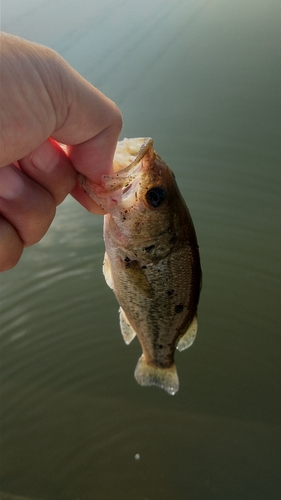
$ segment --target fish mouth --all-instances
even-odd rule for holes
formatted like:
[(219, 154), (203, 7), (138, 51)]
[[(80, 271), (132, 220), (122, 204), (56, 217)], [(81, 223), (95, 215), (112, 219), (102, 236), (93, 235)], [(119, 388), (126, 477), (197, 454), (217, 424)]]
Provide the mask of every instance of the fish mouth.
[(149, 167), (152, 158), (154, 154), (153, 145), (153, 139), (149, 138), (122, 139), (123, 141), (118, 142), (113, 162), (114, 173), (111, 175), (103, 175), (101, 179), (101, 185), (94, 184), (82, 175), (79, 175), (79, 181), (83, 188), (95, 202), (105, 210), (109, 212), (110, 203), (116, 204), (121, 201), (126, 204), (136, 201), (136, 195), (138, 191), (138, 177), (139, 173)]
[[(131, 198), (133, 192), (133, 199), (138, 191), (139, 175), (142, 171), (149, 167), (154, 152), (153, 147), (153, 140), (150, 138), (141, 138), (137, 139), (125, 139), (118, 143), (113, 164), (114, 170), (114, 175), (102, 175), (102, 187), (107, 196), (110, 193), (114, 194), (114, 197), (126, 202), (129, 197)], [(132, 162), (123, 168), (130, 161)]]
[[(118, 142), (113, 162), (114, 172), (118, 175), (118, 173), (127, 175), (130, 173), (132, 174), (135, 168), (148, 153), (150, 157), (153, 153), (153, 140), (148, 137), (147, 138), (123, 139), (122, 141)], [(127, 165), (125, 169), (123, 165)]]

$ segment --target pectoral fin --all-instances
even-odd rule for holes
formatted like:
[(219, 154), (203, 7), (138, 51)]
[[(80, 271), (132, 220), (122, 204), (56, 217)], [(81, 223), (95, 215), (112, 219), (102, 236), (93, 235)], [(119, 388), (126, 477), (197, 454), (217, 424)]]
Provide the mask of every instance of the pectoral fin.
[(108, 257), (107, 252), (105, 252), (103, 264), (103, 272), (107, 285), (112, 289), (114, 288), (112, 276), (110, 263)]
[(196, 313), (185, 334), (180, 338), (177, 345), (177, 349), (180, 351), (186, 349), (191, 346), (195, 339), (197, 331), (198, 325), (197, 320), (197, 316)]
[(165, 390), (171, 395), (174, 395), (178, 391), (179, 387), (179, 383), (176, 366), (173, 364), (167, 368), (163, 368), (159, 367), (152, 363), (147, 363), (142, 355), (139, 359), (138, 363), (135, 370), (135, 378), (138, 383), (143, 386), (155, 385)]
[(146, 274), (140, 266), (138, 262), (133, 260), (128, 262), (125, 260), (123, 264), (125, 268), (126, 276), (127, 280), (138, 292), (147, 297), (153, 297), (153, 289), (147, 278)]
[(132, 327), (131, 326), (127, 318), (125, 313), (121, 307), (120, 307), (119, 311), (120, 325), (121, 330), (124, 340), (127, 345), (133, 340), (136, 335), (136, 333)]

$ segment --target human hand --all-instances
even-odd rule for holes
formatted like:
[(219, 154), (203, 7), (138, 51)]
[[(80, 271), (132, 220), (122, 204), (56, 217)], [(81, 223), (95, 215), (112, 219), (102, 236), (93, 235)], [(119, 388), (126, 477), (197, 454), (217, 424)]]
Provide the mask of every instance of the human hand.
[(101, 210), (83, 190), (77, 180), (78, 173), (82, 173), (90, 180), (96, 183), (100, 182), (102, 174), (110, 172), (117, 141), (122, 127), (122, 118), (117, 106), (78, 74), (56, 53), (50, 49), (7, 34), (1, 33), (1, 78), (0, 82), (1, 96), (0, 165), (0, 223), (0, 272), (9, 269), (17, 263), (21, 256), (23, 248), (34, 244), (42, 238), (52, 222), (57, 207), (70, 192), (83, 206), (93, 213), (101, 213)]

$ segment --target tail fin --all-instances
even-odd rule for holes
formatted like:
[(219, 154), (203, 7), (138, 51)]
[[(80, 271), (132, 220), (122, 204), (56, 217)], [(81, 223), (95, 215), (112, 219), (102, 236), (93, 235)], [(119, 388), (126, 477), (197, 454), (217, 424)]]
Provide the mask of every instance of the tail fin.
[(155, 385), (167, 391), (170, 395), (174, 395), (178, 391), (179, 387), (179, 382), (176, 367), (174, 363), (168, 368), (161, 368), (153, 364), (148, 364), (142, 355), (139, 359), (138, 363), (135, 370), (135, 379), (140, 385), (145, 386)]

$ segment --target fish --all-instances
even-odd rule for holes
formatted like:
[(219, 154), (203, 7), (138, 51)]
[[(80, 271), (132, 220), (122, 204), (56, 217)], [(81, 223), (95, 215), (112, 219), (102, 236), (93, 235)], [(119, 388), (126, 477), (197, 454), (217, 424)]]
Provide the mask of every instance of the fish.
[(176, 183), (175, 176), (169, 167), (154, 150), (153, 140), (149, 137), (126, 138), (118, 142), (113, 162), (114, 174), (101, 176), (101, 184), (95, 184), (80, 175), (80, 182), (85, 190), (106, 213), (104, 217), (104, 231), (105, 251), (103, 270), (106, 282), (113, 291), (119, 304), (120, 327), (125, 343), (129, 344), (137, 336), (142, 349), (142, 354), (137, 364), (134, 375), (137, 382), (142, 386), (156, 385), (173, 396), (179, 389), (179, 380), (174, 358), (176, 348), (181, 351), (191, 346), (195, 339), (197, 331), (197, 313), (202, 277), (199, 250), (195, 229), (190, 213)]

